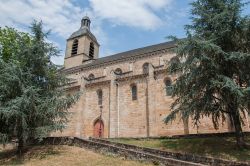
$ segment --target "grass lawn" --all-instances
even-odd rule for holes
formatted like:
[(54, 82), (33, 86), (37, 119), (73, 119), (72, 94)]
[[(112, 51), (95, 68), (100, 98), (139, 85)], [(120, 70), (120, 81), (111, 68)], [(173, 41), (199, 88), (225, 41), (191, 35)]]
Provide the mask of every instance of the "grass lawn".
[[(239, 161), (246, 161), (250, 163), (250, 149), (243, 149), (241, 150), (236, 148), (235, 138), (233, 137), (222, 138), (216, 137), (212, 137), (214, 138), (193, 138), (171, 139), (111, 139), (111, 141), (135, 145), (144, 147), (155, 148), (168, 151), (186, 153), (207, 156), (219, 158), (232, 160)], [(246, 141), (250, 144), (250, 137), (246, 137)]]
[(115, 157), (111, 155), (106, 154), (106, 155), (99, 154), (89, 150), (72, 146), (35, 146), (30, 148), (24, 155), (23, 159), (17, 159), (13, 149), (7, 148), (4, 150), (0, 147), (0, 165), (13, 165), (36, 166), (91, 166), (107, 166), (105, 165), (114, 166), (136, 166), (151, 165), (147, 163), (142, 163), (138, 161), (125, 160), (124, 158), (119, 157)]

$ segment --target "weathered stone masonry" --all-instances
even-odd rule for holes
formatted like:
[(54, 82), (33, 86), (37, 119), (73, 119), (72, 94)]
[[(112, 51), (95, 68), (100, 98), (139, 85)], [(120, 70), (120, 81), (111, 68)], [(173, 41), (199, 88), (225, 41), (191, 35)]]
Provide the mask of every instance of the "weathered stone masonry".
[[(166, 70), (168, 62), (172, 60), (175, 55), (172, 50), (175, 46), (175, 42), (168, 42), (137, 49), (102, 58), (98, 58), (99, 44), (94, 36), (90, 31), (90, 21), (88, 17), (84, 17), (80, 29), (72, 34), (67, 41), (65, 60), (63, 72), (67, 74), (72, 81), (67, 88), (67, 93), (72, 93), (81, 90), (83, 93), (78, 103), (71, 108), (71, 115), (70, 122), (63, 133), (56, 133), (52, 135), (66, 136), (89, 137), (98, 136), (99, 129), (102, 137), (110, 138), (119, 137), (151, 137), (202, 133), (214, 133), (231, 131), (231, 127), (230, 123), (225, 123), (220, 126), (219, 130), (214, 130), (211, 119), (205, 118), (201, 120), (201, 124), (199, 128), (194, 128), (191, 119), (182, 120), (178, 118), (171, 124), (165, 125), (162, 120), (170, 113), (170, 106), (174, 99), (166, 93), (166, 82), (171, 83), (175, 81), (178, 75), (169, 75)], [(76, 53), (72, 54), (72, 44), (77, 41), (78, 45)], [(135, 86), (136, 92), (136, 100), (132, 100), (132, 87)], [(249, 123), (247, 118), (244, 131), (249, 131)], [(101, 104), (98, 93), (102, 91)]]

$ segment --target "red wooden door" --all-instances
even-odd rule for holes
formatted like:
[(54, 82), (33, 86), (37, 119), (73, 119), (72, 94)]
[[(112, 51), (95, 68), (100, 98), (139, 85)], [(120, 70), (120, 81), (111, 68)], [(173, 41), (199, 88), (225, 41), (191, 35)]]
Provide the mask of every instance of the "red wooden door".
[(103, 137), (104, 129), (104, 125), (102, 121), (101, 120), (97, 120), (94, 125), (94, 137), (101, 138), (99, 137)]

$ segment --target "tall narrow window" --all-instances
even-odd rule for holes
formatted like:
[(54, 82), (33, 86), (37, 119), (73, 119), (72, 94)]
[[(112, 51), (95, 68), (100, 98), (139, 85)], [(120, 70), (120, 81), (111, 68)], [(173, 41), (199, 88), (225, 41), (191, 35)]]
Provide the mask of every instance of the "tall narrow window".
[(143, 66), (143, 74), (148, 74), (149, 72), (149, 63), (144, 63)]
[(166, 96), (171, 96), (173, 91), (172, 82), (170, 78), (166, 78), (164, 82), (165, 82), (165, 86)]
[(98, 105), (102, 105), (103, 95), (103, 94), (102, 90), (98, 90), (97, 92), (98, 98)]
[(133, 100), (137, 100), (137, 86), (134, 84), (131, 85), (132, 101)]
[(77, 39), (73, 41), (73, 43), (71, 53), (72, 56), (77, 55), (78, 45), (78, 40)]
[(94, 43), (92, 41), (90, 44), (89, 51), (89, 55), (90, 59), (93, 59), (94, 57)]

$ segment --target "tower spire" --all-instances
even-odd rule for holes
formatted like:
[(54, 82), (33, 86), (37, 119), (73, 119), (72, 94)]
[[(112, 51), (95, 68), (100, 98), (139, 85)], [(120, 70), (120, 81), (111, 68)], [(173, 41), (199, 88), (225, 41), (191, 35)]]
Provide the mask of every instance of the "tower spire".
[(90, 23), (91, 23), (90, 19), (87, 15), (86, 13), (86, 16), (83, 17), (81, 21), (81, 28), (86, 28), (90, 30)]

